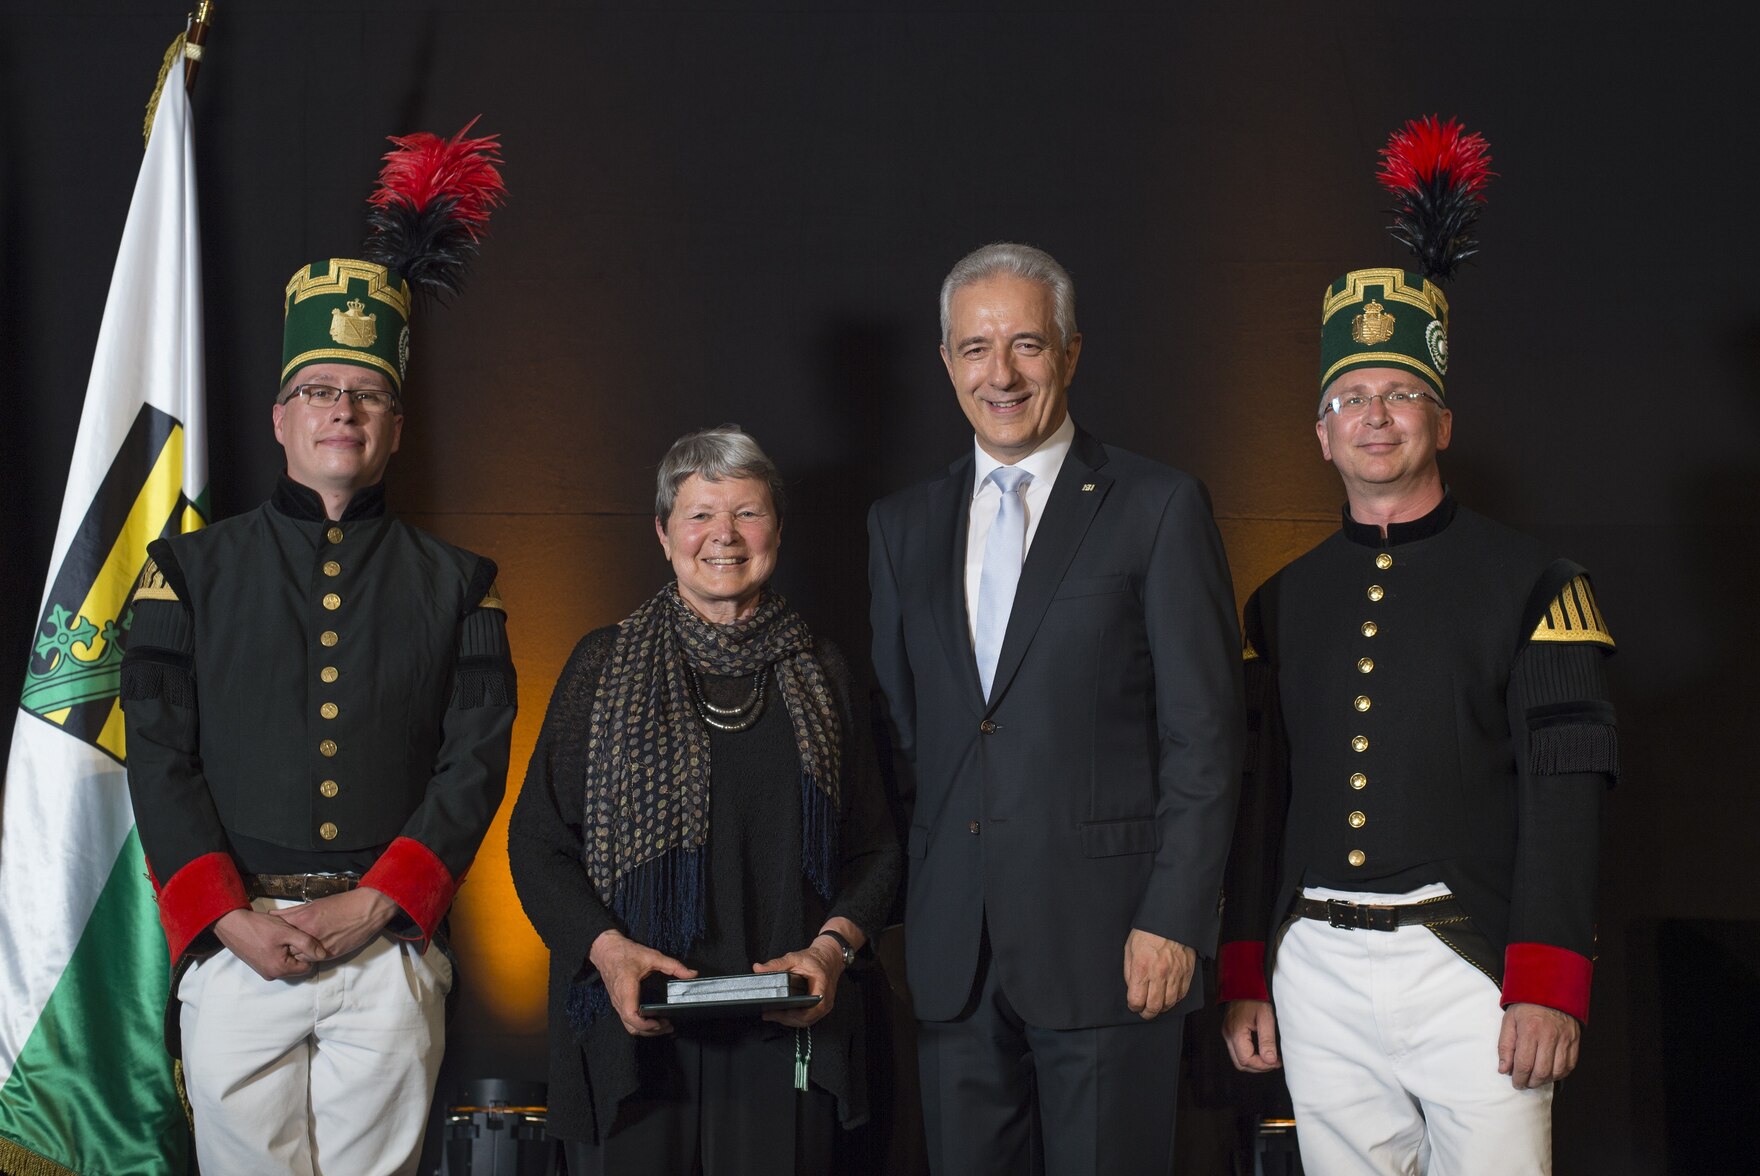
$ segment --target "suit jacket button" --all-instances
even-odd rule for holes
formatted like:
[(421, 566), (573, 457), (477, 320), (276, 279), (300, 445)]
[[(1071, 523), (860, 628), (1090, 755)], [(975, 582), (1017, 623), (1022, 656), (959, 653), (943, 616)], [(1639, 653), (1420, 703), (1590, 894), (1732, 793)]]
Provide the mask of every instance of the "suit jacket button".
[(999, 729), (997, 724), (992, 720), (986, 719), (981, 721), (980, 726), (980, 732), (987, 735), (993, 734)]
[(980, 822), (976, 820), (971, 820), (968, 825), (968, 832), (974, 835), (980, 834)]

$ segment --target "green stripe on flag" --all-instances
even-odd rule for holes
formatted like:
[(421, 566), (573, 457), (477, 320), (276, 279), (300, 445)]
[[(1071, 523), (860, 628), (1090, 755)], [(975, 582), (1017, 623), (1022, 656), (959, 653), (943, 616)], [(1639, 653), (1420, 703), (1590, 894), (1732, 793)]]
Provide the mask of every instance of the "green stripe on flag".
[[(189, 1171), (190, 1142), (162, 1035), (170, 968), (137, 831), (130, 831), (71, 958), (0, 1093), (0, 1170), (28, 1172), (33, 1158), (82, 1174), (181, 1174)], [(13, 1157), (8, 1143), (27, 1154)]]

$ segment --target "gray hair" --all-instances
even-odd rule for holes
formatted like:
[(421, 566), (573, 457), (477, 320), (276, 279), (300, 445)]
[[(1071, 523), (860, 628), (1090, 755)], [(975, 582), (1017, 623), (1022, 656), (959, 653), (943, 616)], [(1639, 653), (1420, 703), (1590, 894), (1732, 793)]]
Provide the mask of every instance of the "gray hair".
[(1074, 284), (1067, 271), (1049, 254), (1033, 246), (1008, 242), (997, 242), (976, 249), (957, 262), (944, 280), (940, 294), (940, 323), (943, 346), (951, 346), (951, 301), (954, 293), (963, 287), (1000, 275), (1010, 275), (1042, 285), (1052, 292), (1054, 303), (1054, 320), (1062, 337), (1061, 345), (1067, 347), (1076, 332)]
[(680, 486), (694, 473), (713, 483), (729, 479), (753, 478), (766, 482), (777, 521), (782, 519), (785, 507), (785, 485), (777, 468), (755, 440), (736, 424), (729, 423), (690, 433), (674, 442), (657, 468), (655, 510), (662, 523), (669, 518)]

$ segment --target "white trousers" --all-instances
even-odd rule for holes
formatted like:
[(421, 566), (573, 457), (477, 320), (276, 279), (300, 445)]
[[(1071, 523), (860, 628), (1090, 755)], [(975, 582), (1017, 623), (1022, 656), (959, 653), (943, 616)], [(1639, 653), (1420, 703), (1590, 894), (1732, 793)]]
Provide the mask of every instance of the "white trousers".
[[(188, 969), (178, 988), (186, 1086), (194, 1116), (198, 1158), (202, 1171), (219, 1176), (285, 1174), (293, 1176), (371, 1176), (415, 1173), (444, 1042), (444, 998), (452, 982), (451, 964), (437, 948), (420, 954), (413, 945), (380, 935), (351, 955), (321, 965), (307, 977), (266, 982), (239, 958), (224, 950)], [(262, 912), (298, 904), (292, 900), (256, 899), (252, 905)]]
[[(1304, 1169), (1311, 1176), (1520, 1176), (1551, 1173), (1551, 1086), (1519, 1091), (1498, 1070), (1497, 1044), (1503, 1017), (1497, 985), (1420, 924), (1389, 932), (1341, 929), (1303, 917), (1290, 924), (1276, 953), (1273, 991), (1279, 1036)], [(1439, 884), (1396, 896), (1307, 888), (1305, 897), (1395, 905), (1447, 893)]]

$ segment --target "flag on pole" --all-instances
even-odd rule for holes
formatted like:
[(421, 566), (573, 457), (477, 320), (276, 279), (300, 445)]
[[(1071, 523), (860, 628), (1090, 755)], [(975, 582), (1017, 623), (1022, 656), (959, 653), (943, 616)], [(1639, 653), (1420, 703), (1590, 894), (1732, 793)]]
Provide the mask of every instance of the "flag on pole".
[(105, 305), (35, 636), (14, 725), (0, 817), (0, 1171), (23, 1176), (183, 1173), (189, 1164), (188, 1127), (162, 1037), (169, 980), (168, 958), (127, 791), (118, 677), (129, 626), (128, 599), (153, 539), (201, 527), (208, 516), (199, 237), (190, 115), (183, 82), (183, 37), (171, 50)]

